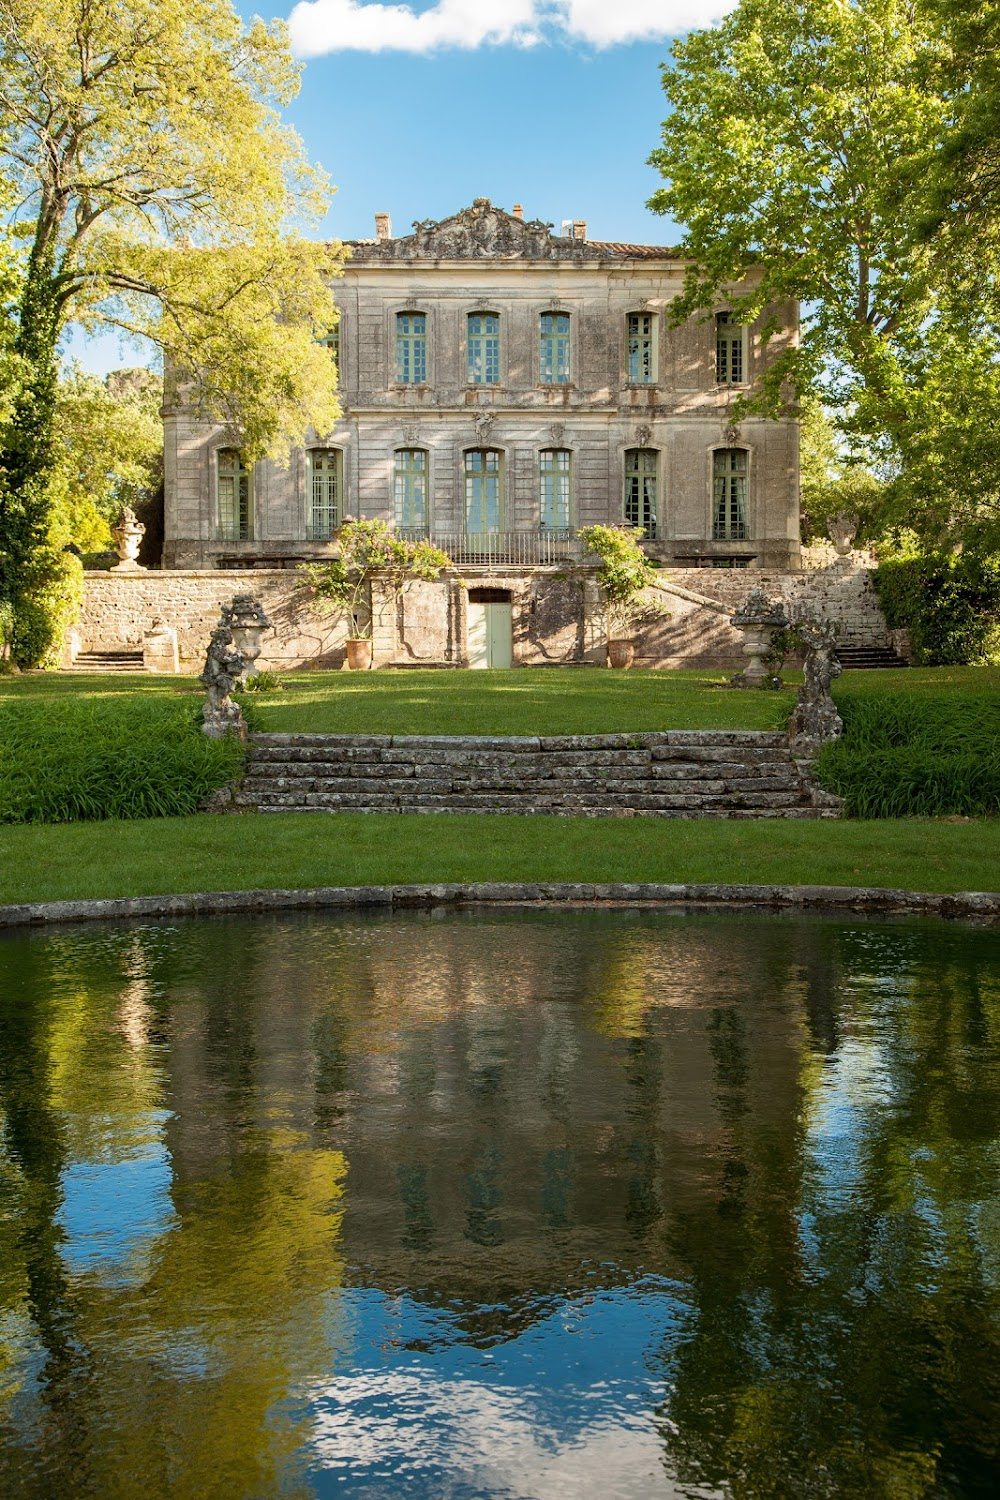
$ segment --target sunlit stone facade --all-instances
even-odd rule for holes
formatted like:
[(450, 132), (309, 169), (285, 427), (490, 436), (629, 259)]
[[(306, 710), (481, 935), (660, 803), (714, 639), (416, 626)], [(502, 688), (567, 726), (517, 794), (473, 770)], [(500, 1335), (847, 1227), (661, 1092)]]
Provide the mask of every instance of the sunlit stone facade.
[(374, 517), (441, 540), (464, 570), (502, 566), (505, 572), (557, 567), (575, 550), (578, 527), (626, 521), (644, 528), (651, 553), (677, 567), (720, 565), (786, 570), (798, 568), (798, 425), (792, 420), (733, 422), (733, 402), (797, 336), (796, 308), (769, 309), (782, 330), (765, 345), (761, 322), (741, 329), (722, 307), (712, 316), (669, 327), (667, 309), (683, 284), (684, 262), (669, 248), (592, 241), (579, 220), (561, 234), (480, 200), (454, 217), (396, 238), (382, 215), (375, 240), (355, 242), (338, 293), (342, 316), (336, 340), (344, 416), (331, 434), (313, 434), (286, 469), (265, 461), (247, 469), (230, 434), (168, 404), (165, 416), (166, 512), (165, 566), (172, 568), (279, 566), (331, 553), (331, 537), (345, 517)]

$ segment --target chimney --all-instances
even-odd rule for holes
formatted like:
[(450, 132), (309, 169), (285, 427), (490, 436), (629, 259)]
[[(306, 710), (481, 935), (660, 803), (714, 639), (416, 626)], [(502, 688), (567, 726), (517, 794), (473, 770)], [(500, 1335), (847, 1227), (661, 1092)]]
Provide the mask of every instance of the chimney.
[(390, 240), (392, 237), (391, 215), (387, 212), (375, 213), (376, 240), (380, 242)]
[(576, 240), (585, 241), (587, 237), (587, 221), (581, 220), (572, 220), (572, 237)]
[(573, 238), (573, 220), (562, 220), (560, 225), (561, 237)]
[(512, 215), (515, 219), (522, 220), (523, 218), (523, 206), (520, 204), (514, 204), (512, 211)]

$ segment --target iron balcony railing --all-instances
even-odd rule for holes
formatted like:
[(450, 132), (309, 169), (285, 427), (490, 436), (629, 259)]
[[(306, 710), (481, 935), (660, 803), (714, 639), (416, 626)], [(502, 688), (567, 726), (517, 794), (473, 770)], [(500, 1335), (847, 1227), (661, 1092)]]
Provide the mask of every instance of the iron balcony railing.
[(409, 541), (428, 540), (445, 552), (457, 565), (477, 565), (545, 566), (557, 564), (578, 556), (581, 549), (574, 531), (569, 528), (479, 533), (430, 531), (417, 528), (397, 528), (397, 535)]

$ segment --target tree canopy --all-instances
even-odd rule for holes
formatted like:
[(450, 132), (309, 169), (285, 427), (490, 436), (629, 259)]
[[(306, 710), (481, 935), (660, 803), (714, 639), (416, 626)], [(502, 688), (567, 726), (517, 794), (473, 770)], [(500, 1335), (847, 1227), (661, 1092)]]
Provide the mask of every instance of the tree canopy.
[(801, 344), (778, 357), (753, 404), (773, 414), (792, 394), (821, 393), (840, 425), (884, 469), (931, 539), (985, 537), (1000, 526), (1000, 485), (995, 464), (982, 463), (996, 443), (1000, 388), (996, 359), (1000, 318), (995, 278), (1000, 159), (995, 140), (1000, 6), (981, 0), (961, 12), (952, 0), (797, 0), (776, 8), (761, 0), (745, 0), (717, 26), (675, 42), (662, 82), (671, 110), (652, 160), (666, 179), (650, 205), (683, 223), (691, 262), (683, 295), (672, 309), (678, 320), (724, 301), (749, 322), (772, 303), (795, 297), (805, 305)]
[(19, 612), (57, 571), (51, 555), (58, 342), (67, 323), (111, 327), (152, 341), (162, 349), (169, 384), (196, 412), (226, 422), (249, 457), (281, 455), (311, 427), (326, 434), (339, 416), (335, 367), (318, 337), (337, 322), (331, 280), (340, 270), (341, 247), (307, 242), (302, 233), (326, 204), (327, 180), (306, 161), (300, 141), (279, 116), (299, 84), (282, 23), (242, 22), (229, 0), (0, 0), (0, 193), (10, 205), (10, 254), (0, 264), (7, 314), (4, 336), (13, 378), (0, 436), (0, 594)]

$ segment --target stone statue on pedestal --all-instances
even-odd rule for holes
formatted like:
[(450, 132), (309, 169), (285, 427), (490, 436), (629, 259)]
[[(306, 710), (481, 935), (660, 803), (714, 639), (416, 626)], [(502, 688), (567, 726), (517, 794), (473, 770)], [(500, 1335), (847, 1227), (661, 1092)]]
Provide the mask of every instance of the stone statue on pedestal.
[(228, 733), (235, 733), (243, 740), (246, 736), (246, 726), (238, 703), (232, 700), (231, 693), (243, 678), (247, 665), (244, 658), (234, 644), (229, 618), (231, 612), (228, 606), (223, 606), (219, 625), (213, 630), (204, 667), (199, 677), (207, 690), (207, 699), (203, 709), (203, 732), (211, 738), (221, 738)]
[(800, 622), (796, 628), (798, 636), (807, 649), (804, 667), (804, 682), (788, 726), (791, 745), (799, 754), (816, 755), (823, 743), (840, 738), (843, 724), (832, 698), (831, 683), (843, 670), (835, 652), (837, 629), (833, 622)]

